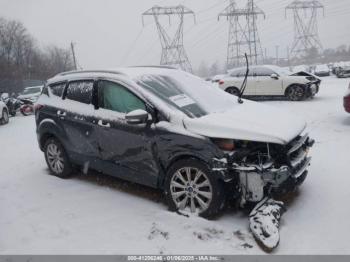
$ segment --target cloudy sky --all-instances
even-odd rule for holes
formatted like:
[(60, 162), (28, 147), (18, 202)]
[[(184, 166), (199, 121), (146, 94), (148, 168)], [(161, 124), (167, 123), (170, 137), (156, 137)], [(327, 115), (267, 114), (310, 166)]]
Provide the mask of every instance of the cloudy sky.
[[(126, 65), (159, 64), (161, 49), (153, 17), (145, 17), (145, 26), (142, 25), (141, 14), (154, 5), (170, 6), (182, 3), (196, 13), (197, 24), (190, 16), (185, 19), (185, 48), (194, 67), (198, 66), (201, 61), (212, 63), (217, 60), (223, 64), (226, 60), (226, 53), (228, 33), (228, 23), (222, 18), (219, 22), (216, 15), (228, 5), (229, 0), (0, 0), (0, 16), (10, 19), (16, 19), (21, 20), (42, 46), (53, 44), (63, 47), (68, 47), (71, 41), (76, 43), (77, 55), (79, 63), (83, 68), (108, 68)], [(266, 19), (260, 18), (258, 22), (262, 46), (267, 49), (268, 55), (274, 55), (277, 44), (280, 49), (280, 56), (285, 56), (287, 46), (292, 45), (293, 35), (293, 23), (292, 14), (288, 14), (286, 20), (284, 7), (293, 0), (256, 0), (256, 4), (266, 12)], [(319, 12), (319, 31), (321, 40), (325, 48), (338, 46), (342, 44), (350, 45), (350, 0), (320, 0), (326, 7), (325, 17)], [(165, 27), (171, 32), (175, 28), (176, 20), (169, 25), (168, 20), (164, 20)], [(242, 7), (246, 4), (246, 0), (236, 0), (237, 4)]]

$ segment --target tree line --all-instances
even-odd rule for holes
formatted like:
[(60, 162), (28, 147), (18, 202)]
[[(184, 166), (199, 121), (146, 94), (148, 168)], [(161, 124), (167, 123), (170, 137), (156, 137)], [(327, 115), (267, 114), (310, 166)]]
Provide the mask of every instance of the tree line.
[(44, 81), (60, 72), (72, 70), (74, 66), (73, 60), (69, 48), (65, 49), (53, 45), (44, 47), (40, 47), (34, 38), (20, 21), (13, 20), (9, 20), (0, 17), (0, 92), (19, 92), (23, 90), (26, 80), (37, 80), (37, 82)]

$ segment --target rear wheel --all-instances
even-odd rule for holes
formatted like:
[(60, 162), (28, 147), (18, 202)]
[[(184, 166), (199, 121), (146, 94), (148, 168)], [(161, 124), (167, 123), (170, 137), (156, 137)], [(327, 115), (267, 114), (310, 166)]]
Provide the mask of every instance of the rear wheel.
[(71, 176), (72, 170), (72, 166), (66, 153), (63, 147), (60, 142), (56, 139), (55, 138), (51, 138), (46, 141), (44, 148), (45, 158), (48, 166), (51, 173), (56, 176), (62, 178), (67, 178)]
[(9, 123), (9, 115), (6, 109), (4, 109), (2, 113), (2, 115), (0, 121), (1, 124), (4, 125)]
[(232, 95), (239, 96), (240, 92), (238, 88), (234, 87), (230, 87), (225, 90), (225, 91), (230, 94)]
[(196, 159), (180, 160), (169, 169), (165, 183), (165, 195), (170, 210), (179, 212), (186, 215), (198, 215), (207, 218), (212, 218), (219, 214), (225, 200), (225, 196), (223, 183), (214, 177), (207, 166)]
[(286, 97), (291, 101), (300, 101), (304, 99), (305, 99), (306, 93), (306, 91), (304, 87), (299, 85), (292, 85), (294, 86), (290, 86), (286, 92)]

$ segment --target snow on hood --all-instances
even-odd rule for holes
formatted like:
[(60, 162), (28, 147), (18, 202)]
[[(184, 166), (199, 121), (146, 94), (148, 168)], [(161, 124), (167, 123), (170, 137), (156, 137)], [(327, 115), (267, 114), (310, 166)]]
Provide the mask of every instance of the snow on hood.
[(197, 134), (212, 138), (220, 138), (261, 142), (282, 144), (286, 144), (304, 131), (306, 127), (306, 123), (297, 117), (279, 109), (249, 101), (245, 101), (242, 105), (237, 105), (228, 111), (220, 113), (213, 113), (203, 117), (194, 119), (186, 118), (184, 120), (184, 124), (187, 130), (191, 131)]

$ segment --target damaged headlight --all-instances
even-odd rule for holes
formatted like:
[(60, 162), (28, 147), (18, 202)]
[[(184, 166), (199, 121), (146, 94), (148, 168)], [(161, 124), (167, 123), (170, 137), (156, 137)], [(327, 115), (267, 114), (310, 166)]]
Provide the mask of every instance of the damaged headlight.
[(230, 139), (212, 139), (212, 140), (220, 149), (224, 151), (231, 152), (235, 149), (235, 145), (234, 140)]

